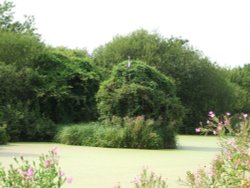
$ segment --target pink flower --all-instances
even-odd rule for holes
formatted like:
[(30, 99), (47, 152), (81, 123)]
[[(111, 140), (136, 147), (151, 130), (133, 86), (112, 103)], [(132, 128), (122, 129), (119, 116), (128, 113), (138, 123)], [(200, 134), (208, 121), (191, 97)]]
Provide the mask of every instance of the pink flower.
[(140, 178), (136, 177), (132, 183), (135, 183), (133, 184), (138, 185), (140, 182)]
[(28, 179), (32, 178), (33, 174), (33, 167), (31, 165), (26, 174), (27, 175), (27, 179)]
[(207, 173), (209, 177), (213, 177), (215, 174), (215, 168), (212, 166), (211, 165), (209, 172)]
[(210, 111), (208, 114), (208, 116), (212, 118), (216, 116), (215, 115), (214, 112)]
[(48, 160), (44, 162), (44, 166), (47, 167), (51, 166), (50, 165), (50, 160), (49, 162)]
[(228, 112), (225, 114), (228, 116), (232, 115)]
[(201, 128), (197, 128), (195, 129), (196, 133), (197, 133), (201, 132)]
[(64, 171), (61, 171), (60, 169), (59, 174), (62, 178), (65, 174)]
[(71, 177), (73, 176), (69, 176), (68, 178), (67, 176), (67, 183), (70, 183), (68, 184), (72, 183), (73, 178)]
[(243, 117), (246, 118), (248, 117), (248, 114), (243, 114)]

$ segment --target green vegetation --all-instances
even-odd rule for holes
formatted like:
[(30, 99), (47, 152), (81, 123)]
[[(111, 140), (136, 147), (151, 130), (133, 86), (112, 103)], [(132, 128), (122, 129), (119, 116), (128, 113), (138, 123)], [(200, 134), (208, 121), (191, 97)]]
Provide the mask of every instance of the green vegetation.
[[(114, 116), (123, 117), (131, 117), (144, 116), (147, 120), (148, 118), (160, 121), (159, 125), (152, 125), (154, 130), (160, 134), (160, 139), (163, 139), (163, 148), (175, 148), (175, 140), (174, 136), (183, 116), (183, 108), (176, 96), (174, 82), (169, 78), (162, 74), (154, 68), (139, 61), (126, 61), (115, 66), (109, 79), (103, 82), (100, 86), (100, 88), (96, 96), (97, 98), (97, 106), (102, 119), (110, 119)], [(147, 125), (143, 127), (147, 130)], [(138, 131), (138, 134), (144, 131)]]
[(125, 36), (117, 36), (110, 42), (96, 49), (93, 54), (94, 63), (103, 68), (104, 75), (109, 75), (112, 67), (125, 60), (130, 56), (132, 60), (140, 60), (149, 65), (156, 67), (156, 69), (168, 77), (172, 77), (175, 81), (176, 87), (176, 93), (186, 110), (186, 114), (184, 118), (183, 123), (179, 130), (179, 133), (193, 134), (196, 126), (200, 121), (204, 121), (207, 117), (207, 112), (215, 108), (217, 113), (222, 113), (233, 110), (232, 104), (235, 99), (235, 97), (233, 89), (226, 77), (227, 73), (225, 73), (216, 65), (211, 62), (198, 51), (193, 49), (189, 44), (187, 40), (176, 38), (165, 39), (165, 38), (156, 33), (149, 33), (148, 31), (141, 29), (133, 32)]
[[(231, 117), (229, 112), (222, 117), (218, 117), (211, 111), (209, 114), (210, 118), (205, 125), (196, 129), (197, 132), (206, 133), (211, 132), (219, 137), (220, 152), (208, 167), (204, 167), (199, 169), (193, 173), (189, 171), (187, 173), (186, 181), (183, 182), (189, 187), (196, 188), (203, 187), (222, 187), (233, 188), (237, 187), (248, 188), (250, 185), (250, 179), (249, 175), (250, 171), (250, 155), (249, 151), (250, 147), (250, 139), (249, 135), (250, 131), (250, 120), (247, 114), (235, 115)], [(231, 121), (237, 117), (238, 122)]]
[[(146, 148), (151, 149), (155, 149), (164, 148), (164, 143), (159, 131), (156, 131), (160, 124), (151, 119), (146, 120), (143, 116), (139, 116), (136, 118), (127, 118), (129, 117), (121, 118), (113, 116), (112, 120), (108, 121), (109, 122), (97, 123), (81, 124), (64, 126), (58, 133), (56, 136), (56, 140), (60, 143), (74, 145), (94, 146), (99, 147), (124, 148), (138, 148), (142, 149)], [(169, 138), (168, 147), (175, 147), (175, 136)]]
[[(180, 38), (171, 38), (167, 39), (157, 33), (151, 33), (145, 30), (141, 29), (124, 36), (116, 36), (108, 43), (94, 50), (93, 54), (89, 54), (86, 50), (74, 49), (69, 49), (62, 47), (50, 47), (43, 43), (34, 26), (34, 18), (27, 16), (23, 22), (14, 20), (13, 3), (4, 1), (0, 6), (0, 127), (6, 126), (6, 133), (10, 141), (52, 141), (61, 124), (87, 123), (101, 121), (91, 128), (84, 128), (78, 137), (82, 138), (84, 134), (92, 141), (79, 141), (74, 144), (94, 145), (110, 147), (163, 148), (174, 148), (176, 144), (175, 133), (193, 134), (196, 126), (202, 121), (206, 120), (208, 110), (215, 110), (219, 114), (229, 111), (237, 113), (242, 112), (249, 113), (249, 64), (243, 67), (230, 70), (220, 67), (212, 62), (198, 51), (192, 48), (188, 41)], [(137, 139), (126, 137), (128, 130), (134, 135), (144, 132), (144, 137), (150, 137), (149, 131), (153, 134), (155, 145), (137, 141), (143, 135), (138, 135)], [(131, 119), (130, 125), (135, 126), (137, 117), (143, 117), (143, 122), (138, 131), (133, 127), (125, 126), (127, 119)], [(113, 125), (113, 118), (121, 119), (120, 124)], [(105, 136), (105, 142), (100, 137), (96, 138), (94, 132)], [(154, 122), (152, 126), (148, 125), (150, 121)], [(71, 129), (63, 128), (64, 132)], [(88, 137), (93, 134), (93, 138)]]
[(57, 148), (53, 148), (47, 155), (43, 154), (39, 156), (39, 161), (38, 165), (35, 161), (31, 162), (27, 160), (21, 155), (20, 159), (14, 157), (15, 165), (11, 164), (8, 170), (4, 170), (6, 169), (0, 165), (0, 183), (1, 187), (29, 188), (44, 187), (49, 187), (60, 188), (65, 182), (72, 183), (72, 177), (66, 177), (64, 172), (59, 166), (59, 157), (57, 153)]
[(5, 127), (0, 127), (0, 145), (6, 144), (7, 143), (9, 138), (8, 137), (7, 133), (6, 132), (6, 127), (4, 126)]
[(96, 107), (95, 94), (99, 88), (100, 76), (96, 68), (91, 64), (91, 60), (87, 56), (84, 51), (72, 50), (61, 48), (50, 48), (34, 62), (33, 67), (38, 73), (41, 78), (41, 85), (35, 89), (41, 113), (44, 114), (56, 123), (68, 123), (73, 122), (88, 121), (97, 119), (97, 111)]

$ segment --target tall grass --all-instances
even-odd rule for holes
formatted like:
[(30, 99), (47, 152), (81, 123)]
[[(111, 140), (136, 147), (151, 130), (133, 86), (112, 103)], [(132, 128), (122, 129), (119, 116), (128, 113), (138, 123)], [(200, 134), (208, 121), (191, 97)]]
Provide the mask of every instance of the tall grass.
[(97, 122), (78, 124), (76, 125), (72, 124), (64, 126), (60, 129), (56, 136), (56, 141), (60, 143), (72, 145), (96, 146), (99, 147), (122, 148), (141, 148), (156, 149), (164, 147), (164, 142), (159, 133), (155, 129), (155, 125), (154, 120), (146, 120), (141, 116), (135, 118), (130, 118), (126, 119), (124, 123), (118, 124), (109, 124)]

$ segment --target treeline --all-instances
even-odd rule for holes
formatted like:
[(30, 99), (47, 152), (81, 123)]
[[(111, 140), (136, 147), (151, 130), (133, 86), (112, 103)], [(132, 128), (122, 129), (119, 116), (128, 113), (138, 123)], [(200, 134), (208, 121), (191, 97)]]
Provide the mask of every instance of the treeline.
[[(28, 141), (49, 140), (53, 139), (59, 124), (97, 121), (98, 119), (112, 121), (113, 115), (121, 118), (142, 116), (156, 121), (160, 120), (166, 124), (165, 128), (174, 125), (174, 130), (182, 134), (193, 134), (199, 122), (206, 120), (208, 111), (212, 110), (219, 114), (229, 111), (233, 113), (250, 112), (250, 64), (238, 68), (228, 69), (219, 66), (191, 47), (187, 40), (176, 38), (165, 38), (157, 33), (151, 33), (145, 30), (141, 29), (124, 36), (116, 36), (110, 42), (99, 47), (91, 54), (84, 50), (59, 47), (55, 48), (44, 44), (40, 36), (35, 30), (33, 17), (27, 17), (24, 22), (15, 21), (12, 10), (14, 6), (12, 2), (4, 2), (0, 7), (0, 129), (0, 135), (4, 134), (1, 127), (5, 127), (11, 141)], [(157, 134), (161, 132), (159, 127)]]

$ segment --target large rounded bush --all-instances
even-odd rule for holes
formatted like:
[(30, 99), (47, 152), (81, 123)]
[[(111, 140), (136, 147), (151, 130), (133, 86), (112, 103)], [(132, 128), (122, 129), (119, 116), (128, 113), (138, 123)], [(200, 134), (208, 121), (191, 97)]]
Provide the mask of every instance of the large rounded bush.
[(55, 49), (48, 49), (48, 52), (40, 56), (38, 60), (34, 63), (34, 67), (42, 78), (42, 83), (40, 87), (36, 88), (41, 112), (57, 123), (64, 123), (85, 121), (89, 121), (97, 118), (96, 102), (95, 95), (99, 87), (99, 83), (100, 77), (98, 72), (95, 67), (91, 64), (90, 59), (84, 55), (84, 52), (79, 52), (75, 50), (57, 48)]
[(118, 64), (113, 70), (111, 77), (107, 80), (102, 83), (99, 90), (97, 94), (97, 104), (99, 112), (102, 118), (110, 118), (113, 116), (126, 117), (124, 116), (133, 117), (143, 115), (147, 118), (151, 118), (156, 119), (160, 117), (166, 119), (171, 120), (176, 119), (181, 119), (182, 115), (182, 108), (175, 94), (175, 85), (173, 80), (165, 76), (158, 71), (154, 68), (139, 61), (135, 61), (129, 62), (125, 61), (125, 62)]
[(161, 120), (161, 126), (155, 127), (160, 134), (164, 141), (164, 147), (171, 148), (175, 146), (175, 132), (183, 117), (183, 108), (176, 96), (174, 81), (162, 74), (154, 68), (139, 61), (134, 61), (130, 62), (126, 61), (117, 65), (113, 70), (110, 78), (102, 83), (96, 97), (97, 99), (97, 107), (102, 119), (112, 119), (113, 116), (124, 117), (130, 117), (143, 116), (147, 119)]

